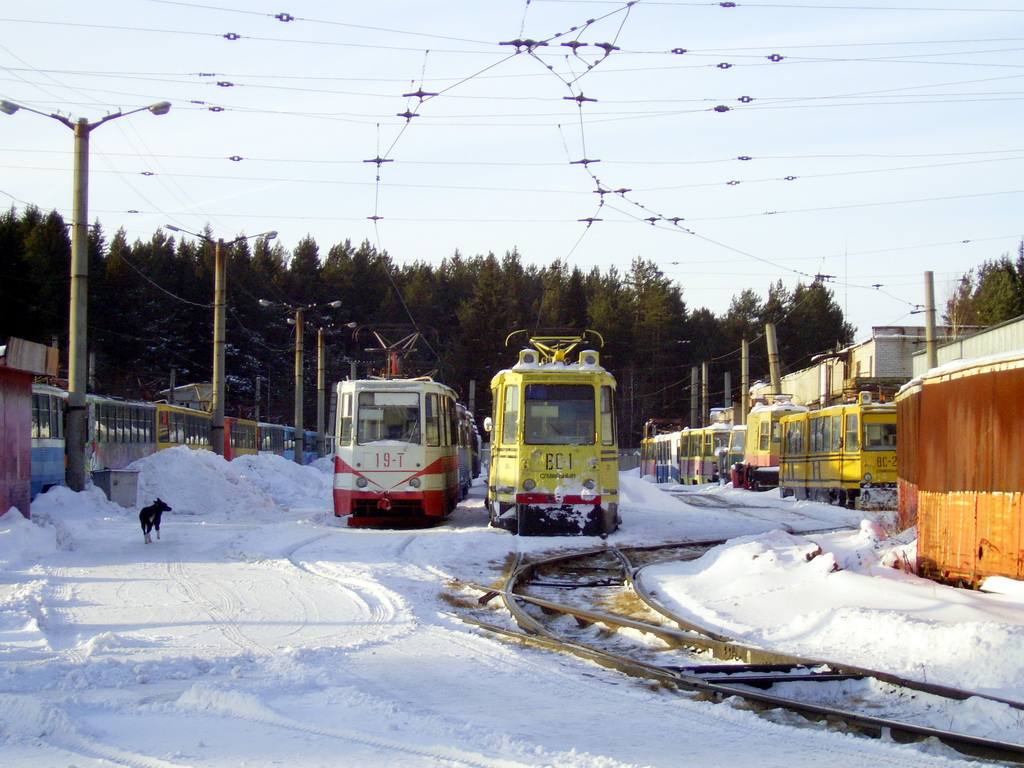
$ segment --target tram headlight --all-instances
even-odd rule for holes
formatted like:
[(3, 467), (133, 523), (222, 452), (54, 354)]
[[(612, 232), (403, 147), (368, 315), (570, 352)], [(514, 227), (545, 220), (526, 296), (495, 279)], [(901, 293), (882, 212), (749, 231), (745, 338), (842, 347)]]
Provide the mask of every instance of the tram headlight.
[(368, 486), (368, 481), (365, 477), (361, 476), (356, 479), (356, 486), (360, 488), (364, 488)]
[(868, 483), (872, 481), (873, 476), (871, 472), (866, 472), (863, 477), (864, 481)]
[(523, 481), (523, 489), (528, 492), (534, 490), (536, 487), (536, 483), (531, 479), (527, 479)]
[(419, 488), (421, 484), (421, 480), (417, 477), (414, 477), (409, 480), (409, 485), (414, 488)]
[(589, 490), (594, 490), (596, 487), (596, 481), (591, 478), (587, 478), (582, 483), (583, 487)]

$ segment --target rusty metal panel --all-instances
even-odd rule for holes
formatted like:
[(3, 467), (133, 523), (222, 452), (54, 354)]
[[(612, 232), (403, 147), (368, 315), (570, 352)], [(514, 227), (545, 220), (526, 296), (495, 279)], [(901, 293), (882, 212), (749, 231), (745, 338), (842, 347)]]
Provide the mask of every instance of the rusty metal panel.
[[(917, 434), (901, 425), (900, 446), (916, 456), (918, 532), (918, 560), (923, 573), (941, 578), (962, 578), (973, 583), (990, 574), (1024, 579), (1024, 413), (1019, 406), (1024, 388), (1024, 355), (1016, 354), (972, 362), (926, 375), (920, 388)], [(901, 468), (907, 499), (900, 511), (912, 501), (914, 464)], [(900, 413), (913, 418), (914, 397), (908, 397)]]
[(922, 385), (918, 380), (900, 391), (896, 398), (898, 432), (897, 453), (898, 525), (901, 530), (917, 525), (918, 520), (919, 447), (920, 441), (920, 420)]
[(967, 505), (963, 496), (959, 494), (923, 492), (919, 494), (918, 562), (923, 574), (946, 579), (951, 575), (966, 576), (973, 572), (975, 560), (972, 556), (975, 522), (973, 510), (973, 502)]
[(915, 445), (907, 445), (908, 450), (916, 449), (918, 460), (918, 488), (923, 491), (948, 491), (948, 472), (947, 463), (949, 424), (949, 403), (943, 392), (942, 384), (930, 384), (922, 388), (920, 399), (920, 421)]
[(977, 509), (976, 572), (978, 576), (1001, 575), (1017, 579), (1024, 575), (1022, 567), (1021, 512), (1021, 493), (1016, 493), (978, 494)]
[(1024, 493), (971, 493), (921, 493), (919, 498), (918, 561), (922, 574), (943, 579), (961, 579), (976, 585), (984, 577), (996, 575), (1017, 579), (1024, 579)]
[[(909, 435), (907, 451), (916, 443), (918, 485), (922, 490), (947, 491), (1013, 492), (1024, 489), (1024, 422), (1020, 406), (1021, 394), (1024, 390), (1024, 360), (969, 366), (953, 374), (925, 378), (921, 393), (919, 429), (916, 440)], [(901, 443), (905, 433), (901, 428)]]
[(1024, 491), (1024, 415), (1021, 410), (1021, 403), (1024, 392), (1024, 366), (992, 372), (991, 376), (993, 380), (993, 416), (992, 427), (993, 449), (993, 479), (991, 490), (1009, 492)]

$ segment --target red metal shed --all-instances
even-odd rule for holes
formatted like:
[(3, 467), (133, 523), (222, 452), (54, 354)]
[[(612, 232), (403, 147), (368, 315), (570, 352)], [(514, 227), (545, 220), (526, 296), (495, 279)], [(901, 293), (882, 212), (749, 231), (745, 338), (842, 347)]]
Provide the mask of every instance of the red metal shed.
[(11, 337), (5, 346), (0, 346), (0, 515), (15, 507), (27, 518), (30, 514), (31, 448), (31, 396), (33, 377), (37, 375), (57, 375), (58, 350), (43, 345)]
[(1019, 404), (1024, 387), (1024, 350), (1003, 355), (964, 361), (934, 369), (904, 389), (899, 395), (900, 445), (901, 511), (910, 519), (916, 514), (918, 530), (918, 565), (922, 574), (933, 578), (978, 584), (984, 577), (996, 575), (1024, 580), (1024, 424)]

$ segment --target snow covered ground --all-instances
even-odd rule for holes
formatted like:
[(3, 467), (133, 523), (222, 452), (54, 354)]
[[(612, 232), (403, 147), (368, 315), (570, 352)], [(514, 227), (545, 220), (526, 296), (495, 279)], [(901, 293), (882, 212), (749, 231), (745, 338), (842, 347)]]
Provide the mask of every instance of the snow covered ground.
[[(244, 457), (228, 464), (211, 453), (175, 449), (139, 462), (139, 502), (159, 496), (171, 505), (159, 541), (145, 545), (135, 509), (122, 509), (93, 488), (79, 494), (57, 488), (35, 500), (31, 522), (12, 511), (0, 518), (0, 765), (38, 768), (112, 766), (419, 766), (457, 768), (680, 766), (950, 766), (971, 764), (939, 745), (907, 746), (770, 720), (745, 709), (661, 690), (574, 658), (505, 643), (458, 620), (446, 598), (456, 582), (494, 583), (511, 553), (580, 546), (575, 539), (522, 539), (488, 527), (481, 484), (441, 528), (410, 532), (349, 529), (331, 513), (329, 464), (304, 468), (275, 457)], [(847, 510), (725, 488), (701, 489), (739, 506), (730, 509), (690, 504), (633, 475), (622, 475), (622, 529), (610, 539), (620, 545), (690, 539), (730, 539), (698, 561), (652, 566), (643, 578), (679, 610), (747, 642), (1017, 699), (1024, 698), (1024, 595), (957, 591), (915, 578), (891, 566), (912, 558), (913, 542), (887, 541), (878, 524)], [(1023, 738), (1018, 717), (979, 701), (974, 725), (980, 735)], [(848, 532), (800, 534), (846, 525)]]

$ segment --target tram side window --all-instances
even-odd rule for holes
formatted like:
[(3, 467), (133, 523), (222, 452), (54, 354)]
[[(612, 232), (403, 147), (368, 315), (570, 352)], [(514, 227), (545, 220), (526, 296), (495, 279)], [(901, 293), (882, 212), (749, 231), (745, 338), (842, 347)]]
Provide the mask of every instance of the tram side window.
[(720, 449), (728, 449), (730, 433), (723, 431), (716, 431), (713, 436), (714, 442), (714, 452), (717, 457)]
[(745, 446), (746, 430), (734, 430), (730, 436), (730, 453), (737, 455), (743, 454), (745, 450)]
[(32, 439), (45, 439), (51, 437), (51, 396), (44, 394), (33, 394), (32, 397), (33, 408), (32, 431), (31, 435)]
[(438, 395), (435, 393), (426, 393), (425, 400), (425, 416), (424, 421), (426, 440), (427, 446), (436, 446), (440, 445), (441, 437), (441, 415), (438, 402)]
[(616, 434), (614, 414), (614, 391), (612, 387), (608, 386), (602, 386), (601, 391), (601, 436), (603, 445), (614, 445), (616, 442)]
[(845, 445), (846, 452), (855, 452), (860, 449), (859, 432), (858, 425), (859, 421), (857, 413), (846, 414)]
[(459, 422), (454, 400), (449, 397), (444, 397), (445, 407), (445, 416), (447, 424), (446, 433), (448, 436), (447, 445), (452, 446), (457, 446), (459, 442), (458, 434)]
[(832, 426), (831, 427), (831, 451), (834, 453), (840, 452), (842, 445), (842, 417), (837, 415), (831, 417)]
[(340, 416), (340, 425), (338, 439), (338, 444), (350, 444), (352, 436), (352, 393), (345, 392), (341, 397)]
[(518, 418), (519, 400), (518, 385), (510, 385), (505, 388), (503, 411), (503, 420), (502, 443), (515, 443), (517, 440), (518, 428)]
[(786, 425), (785, 436), (785, 443), (786, 453), (795, 458), (804, 453), (805, 448), (804, 431), (804, 422), (800, 421), (795, 421)]

